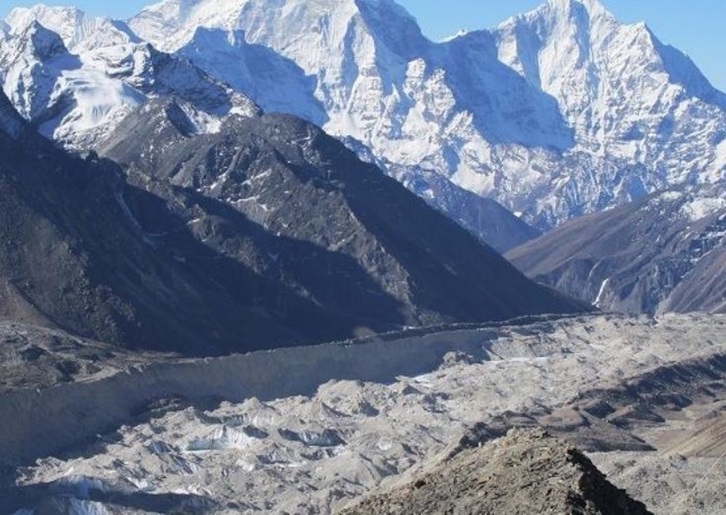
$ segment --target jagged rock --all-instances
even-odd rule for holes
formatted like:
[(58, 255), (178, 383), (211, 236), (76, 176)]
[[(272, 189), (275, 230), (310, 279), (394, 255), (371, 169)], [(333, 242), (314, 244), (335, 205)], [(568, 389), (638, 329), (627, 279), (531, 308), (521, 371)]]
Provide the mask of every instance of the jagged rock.
[(354, 507), (342, 510), (340, 515), (401, 515), (413, 513), (458, 513), (474, 515), (549, 513), (591, 515), (644, 515), (650, 513), (643, 504), (629, 497), (626, 492), (610, 484), (585, 455), (566, 443), (551, 437), (541, 430), (513, 430), (505, 437), (478, 449), (465, 451), (441, 464), (409, 485), (391, 492), (372, 496)]

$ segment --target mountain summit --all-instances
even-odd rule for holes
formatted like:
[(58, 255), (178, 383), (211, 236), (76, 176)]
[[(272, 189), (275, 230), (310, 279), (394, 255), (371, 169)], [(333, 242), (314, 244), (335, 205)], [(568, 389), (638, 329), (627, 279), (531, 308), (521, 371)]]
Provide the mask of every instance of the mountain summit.
[(21, 115), (36, 126), (42, 134), (72, 149), (91, 150), (136, 107), (153, 98), (170, 95), (193, 101), (199, 110), (211, 117), (222, 117), (232, 113), (251, 115), (259, 109), (249, 98), (210, 76), (185, 59), (160, 52), (148, 43), (140, 40), (124, 23), (90, 16), (74, 8), (37, 6), (29, 9), (19, 8), (13, 10), (7, 20), (9, 29), (0, 43), (0, 69), (3, 89)]

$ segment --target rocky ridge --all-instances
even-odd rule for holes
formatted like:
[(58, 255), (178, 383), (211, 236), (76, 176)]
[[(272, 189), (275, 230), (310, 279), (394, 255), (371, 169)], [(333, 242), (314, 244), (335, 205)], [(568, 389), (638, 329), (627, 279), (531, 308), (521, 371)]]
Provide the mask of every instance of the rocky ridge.
[(202, 355), (329, 341), (359, 334), (448, 322), (501, 320), (527, 314), (588, 309), (528, 280), (495, 252), (374, 167), (360, 162), (353, 153), (312, 125), (289, 116), (231, 116), (215, 134), (197, 133), (193, 109), (180, 101), (150, 101), (121, 126), (132, 128), (113, 149), (122, 162), (136, 165), (131, 171), (93, 153), (83, 159), (67, 154), (37, 134), (1, 99), (0, 149), (7, 158), (0, 165), (0, 278), (0, 313), (6, 318), (55, 328), (118, 345)]
[(370, 497), (354, 507), (342, 510), (340, 515), (402, 515), (410, 513), (463, 513), (478, 515), (501, 513), (516, 514), (546, 513), (596, 515), (645, 515), (650, 513), (643, 504), (633, 499), (624, 491), (615, 488), (584, 454), (564, 442), (552, 438), (542, 430), (511, 430), (506, 437), (478, 449), (465, 451), (439, 465), (407, 486), (390, 492)]

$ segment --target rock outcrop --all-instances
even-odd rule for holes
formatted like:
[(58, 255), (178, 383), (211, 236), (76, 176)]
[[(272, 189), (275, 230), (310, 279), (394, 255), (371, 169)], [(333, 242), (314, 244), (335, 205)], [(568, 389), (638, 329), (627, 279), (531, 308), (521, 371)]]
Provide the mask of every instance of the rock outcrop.
[(552, 513), (575, 515), (644, 515), (650, 513), (643, 504), (633, 499), (624, 491), (614, 487), (583, 453), (562, 441), (552, 438), (541, 430), (512, 430), (506, 437), (476, 449), (466, 451), (441, 464), (409, 485), (391, 492), (371, 497), (354, 507), (343, 510), (340, 515), (401, 515), (415, 513), (450, 513), (475, 515)]

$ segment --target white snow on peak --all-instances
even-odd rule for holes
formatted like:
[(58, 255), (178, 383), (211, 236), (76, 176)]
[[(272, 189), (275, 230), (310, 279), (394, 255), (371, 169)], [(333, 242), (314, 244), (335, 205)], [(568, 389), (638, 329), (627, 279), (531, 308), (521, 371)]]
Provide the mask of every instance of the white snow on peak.
[(455, 34), (448, 36), (445, 37), (440, 40), (439, 39), (439, 43), (446, 43), (461, 37), (463, 37), (469, 34), (471, 32), (467, 29), (463, 28), (460, 28)]
[(248, 98), (211, 77), (185, 60), (160, 53), (133, 33), (125, 23), (101, 17), (93, 17), (74, 7), (50, 7), (39, 5), (31, 8), (15, 8), (8, 17), (6, 24), (9, 29), (0, 47), (0, 74), (3, 89), (22, 116), (37, 123), (42, 133), (72, 148), (90, 148), (103, 139), (137, 106), (156, 96), (175, 95), (195, 103), (200, 113), (195, 119), (207, 130), (215, 125), (214, 118), (229, 113), (252, 116), (258, 109)]
[[(435, 170), (474, 193), (494, 197), (543, 229), (582, 213), (610, 207), (670, 185), (713, 177), (721, 159), (710, 142), (721, 134), (726, 123), (720, 97), (686, 57), (659, 43), (644, 24), (623, 25), (598, 0), (549, 0), (531, 12), (510, 19), (493, 32), (471, 31), (437, 44), (424, 39), (412, 17), (392, 1), (314, 0), (199, 0), (192, 2), (168, 0), (141, 12), (128, 23), (138, 34), (162, 47), (177, 51), (254, 98), (268, 110), (291, 112), (319, 123), (331, 134), (363, 142), (390, 171), (413, 168)], [(283, 87), (277, 88), (265, 71), (270, 69)]]
[(14, 8), (7, 18), (7, 24), (12, 28), (27, 26), (33, 22), (37, 22), (52, 31), (60, 35), (68, 49), (72, 51), (90, 50), (106, 46), (112, 46), (140, 42), (139, 38), (122, 22), (111, 20), (107, 18), (90, 16), (75, 7), (65, 7), (38, 5), (28, 8)]
[(603, 15), (613, 17), (613, 16), (605, 7), (600, 0), (547, 0), (549, 5), (553, 8), (562, 12), (572, 13), (575, 8), (584, 7), (591, 16)]
[(694, 222), (715, 214), (722, 211), (726, 210), (726, 199), (722, 197), (701, 198), (695, 197), (697, 198), (692, 198), (682, 206), (682, 212), (690, 221)]

